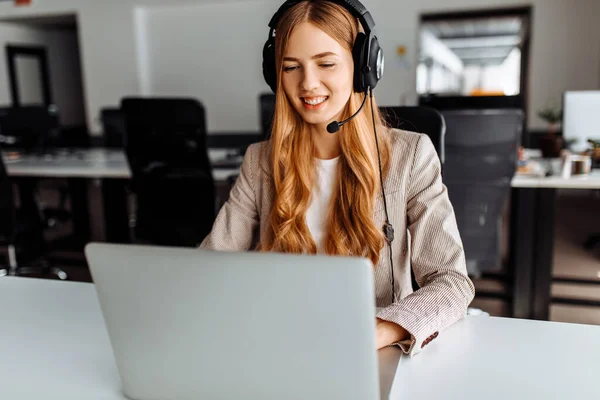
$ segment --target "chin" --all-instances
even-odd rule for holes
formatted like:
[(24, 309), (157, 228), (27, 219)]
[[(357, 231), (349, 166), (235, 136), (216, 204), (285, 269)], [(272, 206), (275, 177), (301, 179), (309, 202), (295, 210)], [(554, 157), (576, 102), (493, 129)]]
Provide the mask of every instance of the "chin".
[(338, 114), (329, 112), (327, 113), (321, 113), (309, 112), (305, 110), (302, 105), (300, 110), (296, 109), (296, 110), (304, 121), (309, 124), (314, 125), (326, 125), (336, 120), (336, 115), (340, 115)]
[(330, 118), (320, 116), (310, 115), (304, 115), (300, 114), (305, 122), (309, 124), (314, 125), (328, 124), (336, 119), (332, 117)]

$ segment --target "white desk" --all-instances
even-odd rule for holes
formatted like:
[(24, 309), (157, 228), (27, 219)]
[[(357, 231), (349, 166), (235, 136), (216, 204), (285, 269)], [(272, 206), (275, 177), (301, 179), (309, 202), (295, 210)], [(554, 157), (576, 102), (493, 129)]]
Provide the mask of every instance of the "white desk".
[(423, 352), (413, 359), (402, 359), (390, 397), (394, 399), (461, 399), (512, 400), (596, 399), (600, 398), (600, 386), (597, 379), (600, 374), (600, 326), (581, 325), (527, 320), (486, 317), (470, 317), (444, 332)]
[[(444, 332), (422, 353), (413, 359), (403, 358), (397, 367), (399, 350), (390, 347), (380, 352), (380, 375), (382, 380), (395, 375), (390, 398), (397, 399), (528, 399), (600, 398), (600, 386), (596, 383), (600, 370), (600, 327), (592, 326), (483, 317), (469, 317)], [(93, 284), (52, 281), (24, 278), (2, 277), (0, 281), (0, 378), (0, 399), (29, 400), (42, 398), (48, 400), (123, 400), (118, 374)]]
[(541, 188), (564, 189), (600, 189), (600, 170), (593, 170), (591, 174), (587, 176), (577, 177), (563, 178), (560, 176), (538, 177), (518, 175), (515, 175), (511, 182), (511, 186), (514, 188)]
[[(92, 149), (76, 149), (69, 151), (57, 150), (54, 155), (46, 155), (40, 156), (33, 154), (22, 154), (14, 158), (11, 151), (2, 151), (3, 156), (9, 176), (22, 177), (78, 178), (112, 178), (131, 179), (131, 172), (124, 151), (115, 149), (90, 148)], [(225, 181), (229, 177), (239, 173), (239, 168), (213, 168), (214, 179), (218, 181)], [(212, 161), (217, 160), (223, 151), (208, 152)]]

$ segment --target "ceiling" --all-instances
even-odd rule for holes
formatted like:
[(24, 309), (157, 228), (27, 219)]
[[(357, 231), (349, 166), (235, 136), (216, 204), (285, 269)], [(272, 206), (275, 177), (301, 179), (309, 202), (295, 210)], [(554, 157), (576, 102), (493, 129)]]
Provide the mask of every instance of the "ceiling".
[(521, 45), (524, 27), (521, 17), (494, 17), (490, 18), (455, 20), (428, 22), (423, 23), (422, 28), (436, 37), (461, 59), (464, 65), (501, 65), (513, 49)]

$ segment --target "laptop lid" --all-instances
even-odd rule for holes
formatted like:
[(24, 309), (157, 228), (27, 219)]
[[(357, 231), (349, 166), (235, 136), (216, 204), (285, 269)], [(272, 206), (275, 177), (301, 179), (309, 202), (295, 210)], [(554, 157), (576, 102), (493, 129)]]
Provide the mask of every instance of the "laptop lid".
[(193, 249), (91, 243), (85, 249), (126, 396), (139, 400), (227, 399), (329, 399), (379, 399), (378, 359), (375, 347), (375, 311), (372, 266), (370, 260), (358, 258), (297, 255), (269, 253), (227, 253)]

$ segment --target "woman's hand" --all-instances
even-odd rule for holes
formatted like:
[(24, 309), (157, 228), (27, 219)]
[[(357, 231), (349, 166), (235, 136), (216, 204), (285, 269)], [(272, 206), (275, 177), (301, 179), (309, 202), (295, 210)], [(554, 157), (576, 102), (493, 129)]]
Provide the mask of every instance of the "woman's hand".
[(376, 318), (376, 345), (378, 350), (391, 344), (410, 338), (410, 334), (406, 330), (400, 326), (392, 322), (387, 321)]

